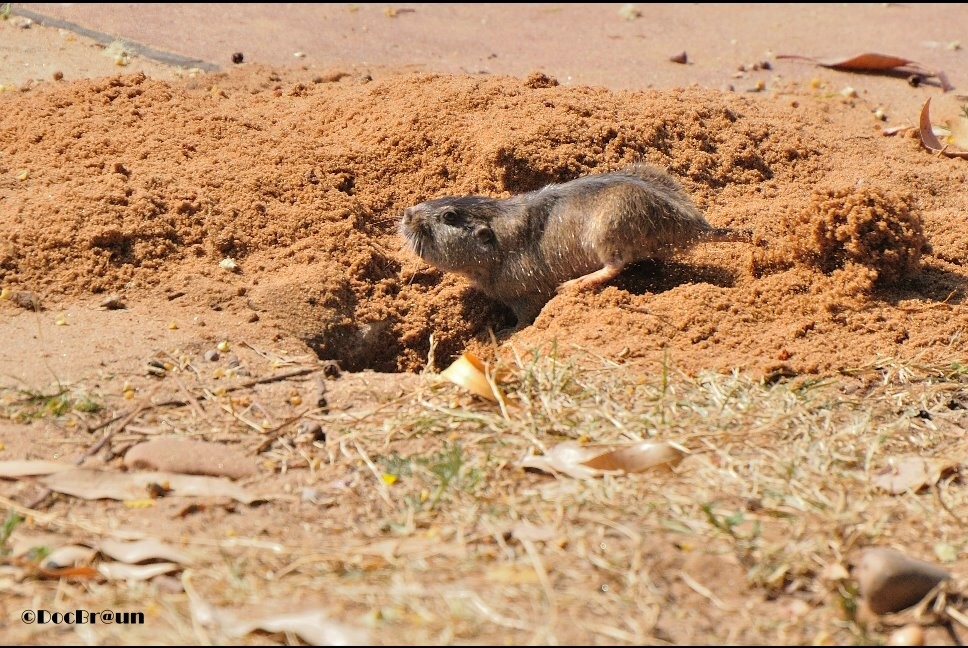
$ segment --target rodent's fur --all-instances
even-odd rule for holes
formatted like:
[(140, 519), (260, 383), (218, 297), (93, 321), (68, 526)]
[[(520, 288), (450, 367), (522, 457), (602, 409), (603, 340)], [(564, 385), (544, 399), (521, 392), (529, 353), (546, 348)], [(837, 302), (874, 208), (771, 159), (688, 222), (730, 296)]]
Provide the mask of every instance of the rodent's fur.
[(442, 270), (460, 273), (485, 294), (510, 306), (518, 319), (518, 327), (531, 323), (544, 305), (560, 287), (575, 286), (582, 288), (598, 285), (616, 276), (627, 264), (648, 259), (665, 259), (702, 241), (752, 241), (750, 232), (711, 227), (676, 180), (663, 170), (643, 163), (619, 171), (592, 175), (504, 199), (480, 196), (442, 197), (406, 208), (400, 223), (400, 232), (410, 249), (426, 261)]

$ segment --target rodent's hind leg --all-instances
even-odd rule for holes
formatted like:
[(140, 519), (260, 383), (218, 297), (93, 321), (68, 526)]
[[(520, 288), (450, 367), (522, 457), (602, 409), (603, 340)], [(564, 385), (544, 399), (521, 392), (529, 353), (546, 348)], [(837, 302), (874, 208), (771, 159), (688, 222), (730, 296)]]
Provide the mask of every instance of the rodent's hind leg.
[(626, 265), (620, 262), (606, 263), (601, 269), (600, 269), (582, 276), (563, 282), (556, 291), (561, 292), (573, 288), (583, 290), (593, 288), (601, 285), (609, 281), (619, 275)]

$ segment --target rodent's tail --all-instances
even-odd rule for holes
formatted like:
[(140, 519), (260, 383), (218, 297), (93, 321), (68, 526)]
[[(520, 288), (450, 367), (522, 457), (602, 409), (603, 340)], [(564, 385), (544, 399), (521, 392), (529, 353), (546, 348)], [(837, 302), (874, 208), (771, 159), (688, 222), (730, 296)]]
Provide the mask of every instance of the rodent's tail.
[(753, 233), (751, 230), (726, 228), (713, 228), (703, 233), (703, 240), (709, 242), (738, 242), (753, 243)]

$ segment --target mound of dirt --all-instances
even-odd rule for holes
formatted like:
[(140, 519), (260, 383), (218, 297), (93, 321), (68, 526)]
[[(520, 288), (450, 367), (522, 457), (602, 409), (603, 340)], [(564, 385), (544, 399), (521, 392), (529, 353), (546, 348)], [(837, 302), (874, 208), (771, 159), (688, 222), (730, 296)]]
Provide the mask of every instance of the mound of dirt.
[(876, 274), (876, 279), (883, 284), (892, 284), (919, 274), (921, 253), (931, 252), (924, 235), (921, 217), (912, 207), (910, 197), (882, 191), (873, 187), (863, 187), (815, 191), (807, 208), (800, 212), (792, 222), (793, 235), (799, 246), (795, 254), (799, 261), (815, 265), (825, 272), (830, 273), (848, 263), (856, 263), (871, 268)]
[(673, 172), (714, 225), (750, 228), (765, 247), (711, 243), (670, 264), (639, 264), (600, 291), (558, 295), (533, 324), (510, 338), (515, 347), (565, 350), (576, 347), (653, 366), (667, 361), (686, 372), (721, 370), (828, 372), (865, 363), (879, 356), (927, 356), (962, 342), (968, 237), (964, 223), (963, 161), (928, 156), (913, 138), (881, 138), (872, 124), (862, 137), (843, 139), (840, 128), (865, 108), (806, 89), (790, 88), (795, 101), (698, 89), (628, 92), (556, 85), (554, 79), (407, 74), (325, 73), (252, 69), (167, 83), (137, 74), (97, 80), (38, 84), (28, 91), (0, 94), (0, 285), (64, 300), (93, 294), (184, 295), (204, 308), (224, 309), (305, 341), (321, 358), (338, 360), (346, 370), (416, 371), (425, 366), (433, 339), (438, 367), (466, 348), (493, 354), (490, 332), (513, 322), (508, 310), (403, 251), (396, 227), (404, 207), (442, 194), (482, 194), (501, 197), (644, 160)]

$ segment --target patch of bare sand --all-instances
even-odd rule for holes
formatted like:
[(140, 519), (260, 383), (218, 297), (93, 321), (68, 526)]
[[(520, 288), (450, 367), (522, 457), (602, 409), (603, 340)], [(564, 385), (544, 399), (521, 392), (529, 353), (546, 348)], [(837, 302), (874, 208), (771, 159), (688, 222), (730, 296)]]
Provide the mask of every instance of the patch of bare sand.
[[(129, 298), (172, 296), (221, 309), (278, 336), (296, 336), (319, 355), (351, 370), (414, 371), (425, 365), (433, 334), (439, 366), (466, 348), (492, 354), (489, 332), (512, 322), (508, 311), (402, 251), (395, 226), (403, 207), (438, 195), (472, 193), (503, 196), (642, 160), (670, 169), (715, 225), (750, 228), (766, 248), (732, 244), (708, 245), (671, 264), (641, 264), (598, 292), (558, 295), (532, 325), (514, 337), (515, 344), (583, 349), (653, 368), (668, 361), (685, 371), (740, 369), (754, 374), (835, 372), (886, 356), (937, 361), (964, 356), (967, 239), (964, 161), (931, 156), (911, 136), (883, 137), (865, 107), (850, 98), (796, 85), (763, 97), (692, 89), (615, 92), (599, 88), (569, 88), (511, 78), (405, 74), (372, 79), (368, 75), (250, 68), (197, 79), (161, 81), (134, 74), (88, 81), (42, 83), (31, 91), (0, 94), (0, 229), (0, 282), (12, 290), (35, 292), (45, 302), (113, 293)], [(5, 300), (0, 309), (14, 315), (19, 308)], [(227, 258), (238, 264), (234, 271), (220, 266)]]

